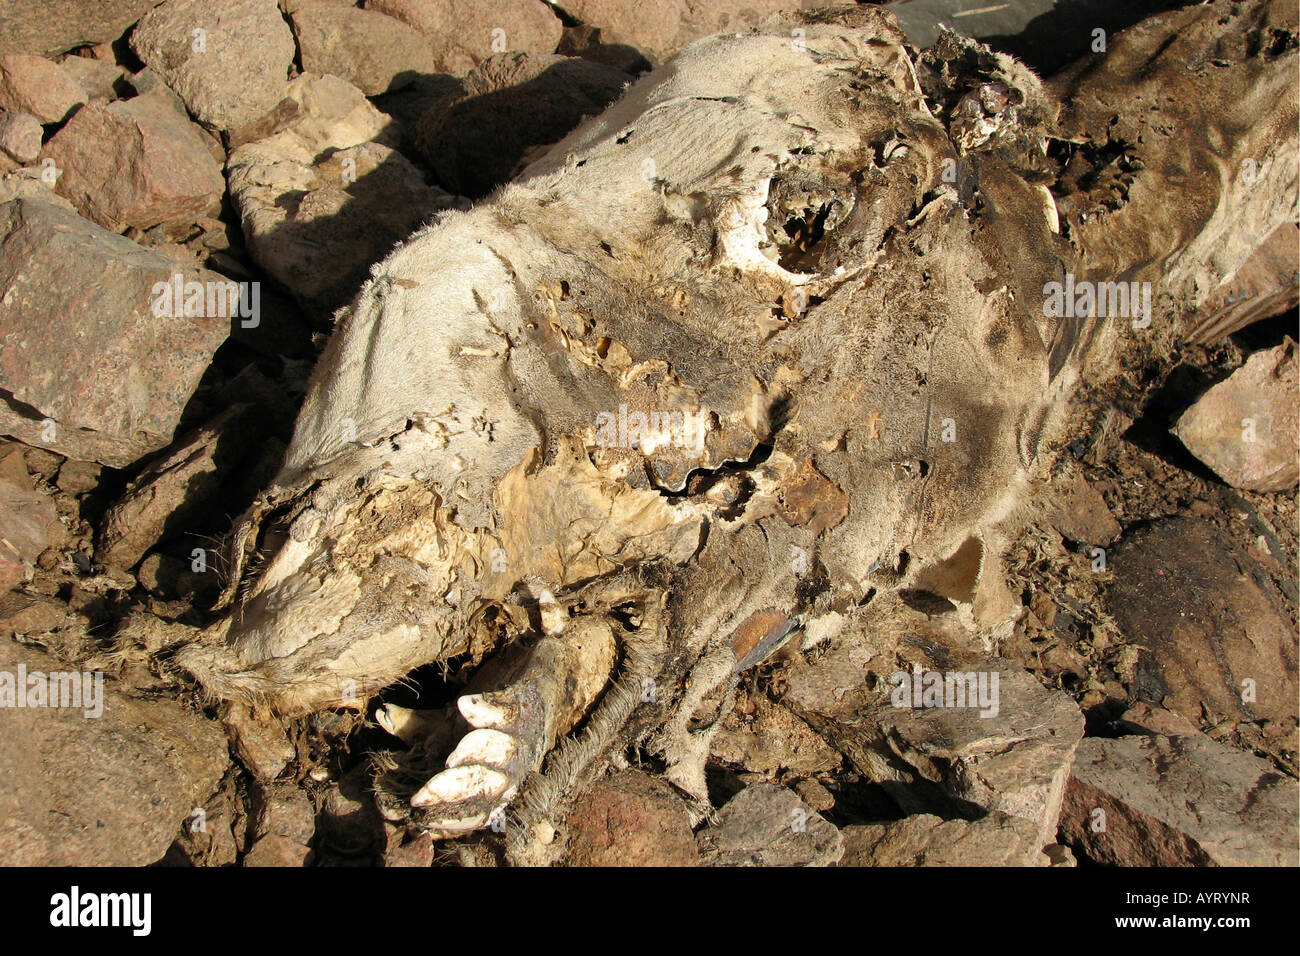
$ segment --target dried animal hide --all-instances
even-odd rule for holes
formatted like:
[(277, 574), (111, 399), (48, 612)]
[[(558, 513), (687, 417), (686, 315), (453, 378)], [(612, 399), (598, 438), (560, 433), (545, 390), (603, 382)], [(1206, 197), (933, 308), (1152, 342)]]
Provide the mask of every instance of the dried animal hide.
[[(922, 587), (954, 600), (991, 640), (1016, 613), (998, 563), (1029, 481), (1044, 474), (1080, 419), (1071, 398), (1083, 383), (1118, 374), (1121, 355), (1169, 348), (1190, 316), (1277, 227), (1297, 219), (1295, 4), (1277, 2), (1193, 6), (1140, 24), (1050, 83), (977, 43), (947, 33), (927, 52), (910, 51), (890, 14), (879, 9), (812, 13), (761, 34), (705, 38), (644, 79), (479, 207), (444, 216), (379, 263), (322, 355), (282, 471), (235, 533), (232, 612), (177, 655), (212, 693), (292, 715), (361, 700), (418, 666), (510, 647), (516, 660), (460, 701), (471, 731), (429, 783), (412, 782), (415, 823), (444, 835), (481, 827), (509, 800), (523, 826), (510, 843), (516, 860), (544, 860), (544, 830), (608, 756), (638, 741), (663, 760), (668, 778), (702, 800), (712, 718), (741, 670), (795, 634), (854, 625), (873, 592)], [(234, 589), (252, 553), (271, 556), (244, 594)], [(1103, 318), (1078, 293), (1091, 283), (1111, 308)], [(1053, 282), (1069, 290), (1063, 309), (1045, 308)], [(1119, 283), (1139, 283), (1128, 305), (1115, 299)]]

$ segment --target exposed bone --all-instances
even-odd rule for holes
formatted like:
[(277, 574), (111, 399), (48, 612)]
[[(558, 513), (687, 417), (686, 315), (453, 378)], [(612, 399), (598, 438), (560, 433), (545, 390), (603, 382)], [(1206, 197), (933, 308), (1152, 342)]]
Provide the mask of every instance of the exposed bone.
[[(544, 863), (564, 807), (610, 754), (639, 741), (665, 761), (668, 777), (705, 806), (704, 767), (716, 714), (749, 650), (787, 636), (755, 621), (830, 621), (882, 590), (924, 585), (949, 591), (991, 646), (1017, 608), (1000, 577), (1000, 552), (1020, 519), (1016, 504), (1080, 426), (1079, 385), (1118, 373), (1118, 356), (1165, 348), (1271, 233), (1297, 216), (1295, 5), (1220, 1), (1158, 16), (1113, 39), (1110, 52), (1045, 85), (1013, 60), (951, 34), (915, 57), (888, 13), (874, 8), (808, 15), (799, 44), (786, 31), (705, 39), (641, 81), (481, 206), (440, 219), (379, 263), (322, 355), (282, 471), (234, 534), (232, 612), (176, 656), (211, 692), (294, 715), (366, 697), (419, 666), (520, 641), (532, 647), (515, 680), (459, 702), (472, 729), (440, 773), (412, 787), (418, 822), (442, 836), (481, 826), (512, 796), (517, 819), (508, 839), (514, 859)], [(1046, 286), (1070, 276), (1082, 282), (1151, 282), (1150, 316), (1058, 317), (1044, 313)], [(271, 560), (242, 598), (234, 591), (251, 556), (266, 551)], [(1235, 173), (1248, 158), (1258, 165), (1248, 189)]]

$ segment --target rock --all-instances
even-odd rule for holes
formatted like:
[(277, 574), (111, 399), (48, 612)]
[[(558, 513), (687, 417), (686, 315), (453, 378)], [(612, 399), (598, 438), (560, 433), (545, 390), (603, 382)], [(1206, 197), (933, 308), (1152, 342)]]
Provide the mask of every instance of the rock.
[(1056, 867), (1074, 868), (1078, 866), (1077, 861), (1068, 847), (1058, 844), (1051, 844), (1042, 851), (1048, 856), (1051, 866)]
[(1048, 511), (1048, 521), (1066, 538), (1077, 543), (1100, 546), (1109, 545), (1120, 537), (1122, 529), (1108, 508), (1101, 494), (1089, 484), (1084, 476), (1077, 471), (1072, 470), (1053, 482), (1051, 490), (1051, 501)]
[(43, 123), (58, 123), (64, 121), (75, 108), (86, 101), (85, 93), (57, 64), (41, 57), (23, 54), (0, 55), (0, 109), (31, 114)]
[(148, 68), (144, 68), (127, 76), (125, 82), (130, 92), (136, 96), (156, 92), (162, 95), (171, 103), (178, 114), (184, 115), (188, 118), (189, 114), (184, 102), (164, 81), (157, 72)]
[(896, 866), (907, 867), (930, 866), (1051, 866), (1051, 861), (1037, 840), (1037, 827), (1026, 819), (994, 812), (974, 821), (959, 819), (946, 820), (929, 814), (910, 816), (893, 823), (849, 826), (842, 830), (845, 851), (838, 866)]
[[(372, 791), (371, 767), (368, 761), (361, 761), (344, 775), (327, 793), (322, 807), (321, 828), (324, 842), (334, 852), (353, 857), (383, 853), (387, 844), (387, 834)], [(430, 839), (429, 855), (431, 859), (432, 848)]]
[(4, 14), (0, 19), (0, 54), (15, 52), (52, 56), (77, 47), (93, 45), (119, 39), (128, 27), (161, 0), (21, 0), (4, 0)]
[(311, 796), (293, 782), (283, 782), (271, 786), (264, 792), (257, 831), (260, 835), (277, 834), (304, 845), (309, 844), (314, 836), (316, 828), (316, 810)]
[(150, 548), (170, 536), (185, 532), (223, 490), (235, 468), (260, 437), (249, 404), (230, 408), (204, 427), (180, 440), (175, 450), (147, 466), (107, 511), (101, 524), (96, 549), (97, 561), (123, 569), (133, 568)]
[(257, 829), (257, 840), (244, 859), (244, 865), (252, 867), (300, 867), (307, 864), (311, 856), (310, 844), (315, 834), (315, 810), (310, 797), (294, 784), (284, 783), (273, 786), (264, 794)]
[(599, 29), (603, 42), (629, 45), (658, 64), (668, 57), (675, 48), (677, 37), (683, 30), (683, 23), (688, 7), (687, 0), (667, 0), (653, 4), (629, 2), (625, 0), (574, 0), (565, 4), (566, 11), (583, 23)]
[[(20, 198), (37, 200), (75, 213), (74, 207), (66, 199), (55, 192), (53, 175), (55, 171), (52, 162), (49, 166), (49, 182), (41, 177), (47, 171), (41, 166), (21, 167), (0, 176), (0, 205)], [(0, 153), (0, 167), (8, 159)]]
[[(103, 681), (102, 716), (85, 717), (85, 707), (0, 708), (0, 775), (6, 782), (0, 794), (0, 857), (11, 866), (142, 866), (158, 861), (190, 815), (212, 792), (227, 766), (226, 743), (218, 725), (194, 714), (173, 701), (128, 699), (113, 682)], [(37, 673), (64, 672), (66, 667), (43, 653), (6, 641), (0, 643), (0, 674), (15, 674), (23, 666), (29, 680)]]
[(296, 105), (295, 115), (274, 134), (233, 150), (228, 169), (231, 196), (240, 215), (252, 258), (292, 292), (307, 311), (326, 317), (353, 296), (368, 276), (371, 265), (455, 200), (446, 193), (426, 185), (420, 171), (387, 145), (369, 141), (384, 130), (388, 119), (368, 104), (359, 90), (339, 78), (305, 75), (291, 83), (289, 95)]
[(0, 512), (0, 591), (6, 591), (17, 586), (30, 577), (34, 564), (41, 553), (60, 542), (67, 536), (52, 499), (48, 495), (37, 490), (24, 465), (20, 446), (11, 446), (0, 452)]
[(306, 866), (311, 855), (311, 849), (307, 846), (277, 834), (269, 834), (258, 841), (245, 856), (242, 864), (246, 867), (296, 868)]
[(60, 61), (61, 69), (82, 89), (86, 100), (96, 99), (111, 100), (118, 98), (118, 88), (126, 76), (126, 71), (116, 63), (85, 56), (69, 55)]
[[(983, 657), (969, 646), (962, 648), (953, 613), (931, 617), (915, 610), (885, 610), (866, 626), (887, 641), (890, 635), (907, 635), (904, 644), (892, 652), (887, 643), (871, 646), (855, 628), (837, 634), (815, 661), (792, 667), (782, 702), (834, 744), (869, 780), (879, 783), (906, 812), (956, 815), (963, 803), (1032, 820), (1038, 828), (1038, 846), (1052, 842), (1069, 768), (1083, 729), (1083, 717), (1074, 701), (1064, 693), (1048, 691), (1018, 664), (1004, 659)], [(939, 697), (946, 706), (913, 707), (910, 693), (901, 694), (906, 706), (895, 707), (891, 699), (905, 676), (909, 693), (918, 669), (923, 690), (932, 679), (943, 688), (946, 675), (952, 675), (952, 695)], [(982, 689), (990, 706), (982, 706), (976, 692), (967, 700), (957, 698), (958, 675), (965, 675), (960, 689)]]
[(42, 637), (58, 630), (84, 627), (64, 602), (38, 595), (11, 593), (0, 595), (0, 640), (9, 640), (17, 636), (25, 638)]
[(586, 793), (567, 823), (569, 838), (568, 863), (575, 866), (694, 866), (697, 862), (697, 850), (689, 816), (683, 803), (669, 785), (640, 771), (628, 770), (602, 779)]
[(224, 710), (223, 718), (232, 746), (232, 751), (259, 782), (274, 780), (296, 756), (296, 750), (279, 721), (269, 716), (260, 720), (246, 705), (230, 702)]
[(431, 865), (434, 857), (434, 843), (431, 835), (427, 832), (419, 834), (402, 843), (403, 831), (397, 831), (385, 855), (385, 867), (426, 868)]
[(433, 50), (426, 36), (403, 22), (377, 12), (344, 5), (334, 0), (288, 0), (284, 8), (290, 14), (304, 72), (337, 75), (347, 80), (370, 97), (406, 86), (417, 75), (438, 73)]
[(1130, 534), (1110, 558), (1115, 580), (1106, 596), (1106, 606), (1129, 643), (1140, 649), (1133, 692), (1135, 700), (1166, 708), (1194, 724), (1226, 715), (1241, 720), (1265, 719), (1296, 726), (1296, 700), (1299, 695), (1295, 633), (1283, 601), (1264, 568), (1212, 526), (1198, 519), (1179, 517), (1157, 521)]
[(546, 5), (535, 0), (366, 0), (365, 8), (393, 17), (425, 35), (431, 44), (437, 71), (463, 74), (491, 55), (503, 52), (553, 53), (561, 39), (563, 28), (559, 19)]
[(1061, 823), (1062, 838), (1095, 862), (1124, 866), (1296, 866), (1298, 785), (1261, 759), (1198, 735), (1182, 737), (1136, 736), (1116, 739), (1086, 738), (1080, 746), (1068, 788)]
[(218, 13), (209, 0), (167, 0), (144, 17), (131, 33), (130, 44), (135, 53), (171, 87), (198, 121), (209, 127), (225, 130), (248, 124), (274, 108), (284, 95), (288, 72), (296, 52), (292, 34), (274, 0), (223, 0)]
[(131, 225), (140, 229), (197, 216), (217, 206), (226, 187), (218, 163), (214, 160), (199, 129), (173, 107), (161, 93), (154, 92), (105, 105), (90, 103), (51, 139), (45, 152), (60, 171), (57, 191), (69, 199), (84, 217), (116, 233)]
[(1292, 490), (1300, 479), (1300, 378), (1297, 371), (1296, 343), (1288, 338), (1282, 345), (1254, 353), (1229, 378), (1209, 389), (1178, 421), (1172, 431), (1192, 453), (1232, 486), (1254, 491), (1277, 492)]
[(447, 95), (460, 90), (460, 81), (449, 74), (434, 74), (414, 77), (410, 83), (394, 91), (374, 98), (373, 103), (380, 110), (392, 117), (399, 127), (401, 136), (400, 147), (409, 154), (419, 155), (415, 144), (419, 122), (426, 112)]
[(163, 861), (163, 865), (179, 865), (212, 867), (231, 866), (235, 864), (246, 834), (247, 821), (240, 811), (231, 783), (228, 778), (226, 784), (197, 812), (193, 812), (181, 829), (181, 833)]
[[(0, 407), (0, 430), (35, 446), (47, 448), (76, 459), (123, 467), (169, 443), (181, 412), (228, 331), (231, 320), (222, 316), (160, 319), (152, 315), (156, 283), (172, 281), (179, 270), (172, 261), (48, 203), (19, 199), (0, 206), (0, 386), (10, 399)], [(185, 281), (225, 281), (219, 276), (201, 271), (184, 274)]]
[(38, 158), (42, 147), (43, 129), (39, 121), (29, 113), (0, 111), (0, 150), (20, 163), (29, 163)]
[(1196, 735), (1201, 733), (1194, 723), (1172, 712), (1140, 702), (1128, 708), (1120, 717), (1119, 724), (1128, 733), (1161, 736), (1185, 736)]
[(630, 77), (613, 68), (585, 60), (552, 55), (512, 53), (489, 57), (464, 78), (461, 90), (444, 98), (422, 117), (416, 135), (417, 146), (442, 185), (453, 192), (479, 198), (510, 178), (528, 148), (556, 142), (588, 116), (597, 114), (620, 95)]
[(713, 866), (829, 866), (839, 861), (845, 849), (841, 833), (830, 823), (807, 807), (793, 792), (775, 784), (756, 784), (741, 791), (718, 811), (715, 823), (701, 831), (697, 837), (701, 864)]
[(135, 575), (140, 584), (153, 595), (165, 600), (188, 599), (200, 604), (216, 598), (222, 588), (217, 574), (206, 566), (206, 557), (203, 571), (194, 571), (194, 560), (192, 554), (182, 557), (154, 552), (146, 556), (135, 571)]
[(599, 28), (603, 42), (631, 45), (657, 64), (669, 58), (693, 40), (716, 33), (747, 31), (769, 16), (809, 6), (831, 6), (829, 2), (800, 2), (796, 0), (663, 0), (653, 3), (644, 3), (637, 0), (566, 0), (563, 9), (582, 23)]
[(99, 484), (102, 468), (96, 463), (67, 459), (61, 464), (56, 481), (58, 489), (68, 495), (76, 497), (95, 490)]
[(813, 779), (803, 779), (798, 781), (793, 785), (793, 789), (804, 802), (811, 808), (819, 812), (826, 812), (834, 808), (836, 801), (834, 796), (825, 786)]
[(841, 763), (840, 755), (806, 724), (784, 707), (760, 697), (754, 700), (755, 713), (746, 719), (733, 712), (725, 717), (711, 743), (711, 756), (716, 760), (742, 767), (751, 772), (771, 776), (787, 771), (802, 775), (826, 772), (836, 769)]

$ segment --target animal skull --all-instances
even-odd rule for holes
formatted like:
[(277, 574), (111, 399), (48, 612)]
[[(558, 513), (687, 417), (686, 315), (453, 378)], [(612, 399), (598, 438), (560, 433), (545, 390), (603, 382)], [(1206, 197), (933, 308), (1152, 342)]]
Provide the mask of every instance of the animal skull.
[[(442, 836), (481, 827), (524, 787), (534, 809), (561, 798), (602, 754), (647, 736), (680, 787), (701, 797), (710, 726), (698, 711), (792, 633), (844, 626), (876, 590), (924, 587), (958, 602), (991, 640), (1015, 615), (997, 564), (1018, 501), (1080, 419), (1070, 399), (1091, 370), (1125, 348), (1154, 347), (1213, 279), (1228, 278), (1260, 240), (1295, 215), (1295, 163), (1279, 162), (1249, 196), (1216, 179), (1213, 207), (1167, 212), (1155, 160), (1175, 154), (1192, 167), (1213, 153), (1220, 165), (1295, 149), (1294, 72), (1256, 52), (1211, 77), (1219, 90), (1253, 91), (1282, 121), (1211, 147), (1186, 106), (1180, 144), (1133, 146), (1147, 165), (1123, 208), (1089, 216), (1093, 195), (1065, 188), (1057, 147), (1101, 142), (1108, 117), (1090, 96), (1102, 81), (1076, 71), (1050, 89), (1015, 61), (950, 34), (917, 56), (885, 11), (811, 15), (799, 29), (703, 39), (639, 82), (486, 202), (425, 227), (375, 268), (321, 357), (281, 473), (237, 529), (229, 614), (176, 656), (212, 693), (292, 715), (356, 703), (420, 665), (511, 646), (515, 658), (458, 705), (471, 730), (411, 801), (423, 826)], [(1127, 318), (1064, 319), (1044, 315), (1044, 288), (1064, 275), (1154, 283), (1156, 308), (1146, 340)], [(1259, 3), (1224, 28), (1219, 4), (1171, 15), (1166, 31), (1204, 47), (1238, 29), (1295, 19), (1281, 4)], [(1159, 46), (1151, 30), (1114, 42), (1119, 70)], [(273, 555), (247, 594), (234, 596), (248, 554)], [(1159, 213), (1174, 225), (1162, 247), (1142, 227)], [(532, 776), (560, 740), (585, 718), (584, 730), (553, 754), (544, 780)], [(1156, 56), (1153, 84), (1186, 67)], [(392, 709), (378, 717), (400, 735), (410, 716)]]

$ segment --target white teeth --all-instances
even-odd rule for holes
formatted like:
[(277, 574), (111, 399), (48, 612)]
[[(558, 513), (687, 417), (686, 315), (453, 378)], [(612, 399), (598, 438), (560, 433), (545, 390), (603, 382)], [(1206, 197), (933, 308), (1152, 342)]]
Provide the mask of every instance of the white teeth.
[(458, 834), (471, 832), (482, 828), (488, 823), (490, 814), (479, 814), (474, 816), (455, 819), (441, 819), (434, 824), (434, 829), (445, 834)]
[(480, 764), (505, 770), (516, 757), (519, 749), (515, 738), (510, 735), (494, 729), (477, 729), (464, 736), (446, 761), (446, 767), (451, 768), (469, 764)]
[(378, 708), (375, 715), (375, 719), (383, 729), (391, 735), (397, 737), (405, 742), (409, 742), (413, 711), (389, 703)]
[(562, 632), (567, 622), (567, 615), (564, 610), (557, 602), (553, 594), (548, 590), (543, 590), (537, 595), (543, 633), (549, 636), (555, 636)]
[(505, 774), (482, 765), (467, 765), (447, 769), (431, 778), (410, 800), (413, 807), (424, 807), (439, 803), (455, 803), (476, 798), (486, 798), (496, 800), (510, 788), (510, 780)]
[(497, 728), (508, 725), (510, 721), (510, 715), (502, 707), (487, 700), (483, 695), (475, 694), (460, 697), (457, 702), (458, 709), (470, 725), (479, 728)]

